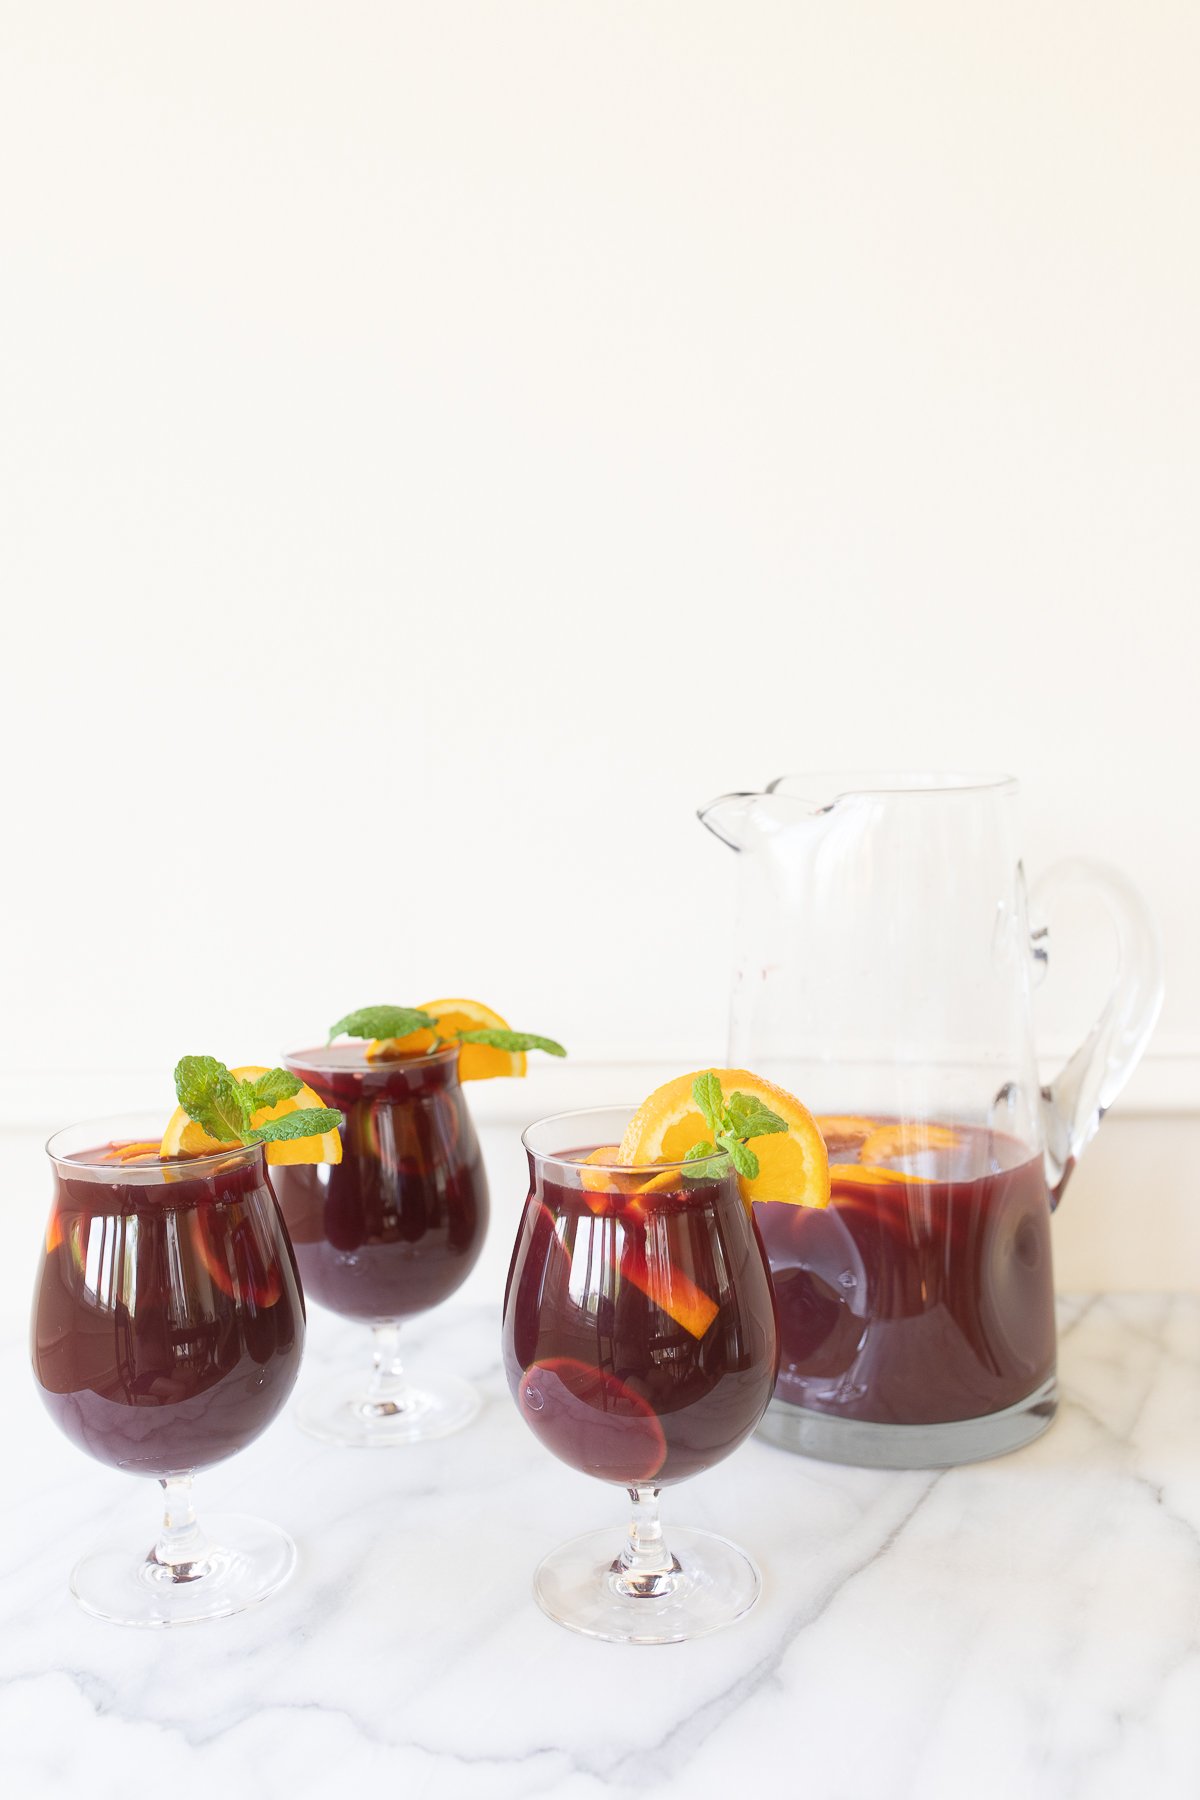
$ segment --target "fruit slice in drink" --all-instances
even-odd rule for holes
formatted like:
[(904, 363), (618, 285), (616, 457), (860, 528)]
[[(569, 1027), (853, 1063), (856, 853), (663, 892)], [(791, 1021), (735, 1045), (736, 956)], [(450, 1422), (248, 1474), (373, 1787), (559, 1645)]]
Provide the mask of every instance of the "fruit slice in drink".
[(649, 1259), (641, 1245), (627, 1240), (623, 1246), (620, 1264), (621, 1275), (649, 1298), (651, 1302), (698, 1340), (704, 1336), (718, 1312), (718, 1306), (699, 1286), (669, 1261)]
[(652, 1406), (617, 1376), (574, 1358), (559, 1355), (534, 1362), (525, 1371), (518, 1386), (518, 1404), (528, 1424), (553, 1451), (572, 1466), (622, 1485), (650, 1482), (661, 1469), (667, 1452), (663, 1429)]

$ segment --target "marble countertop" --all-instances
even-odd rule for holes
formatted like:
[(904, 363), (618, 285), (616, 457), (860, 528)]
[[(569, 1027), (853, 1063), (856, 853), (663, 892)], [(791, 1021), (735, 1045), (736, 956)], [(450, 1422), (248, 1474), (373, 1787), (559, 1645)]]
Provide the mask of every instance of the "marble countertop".
[[(114, 1528), (152, 1539), (158, 1489), (90, 1462), (58, 1435), (32, 1388), (23, 1332), (12, 1323), (0, 1342), (6, 1409), (3, 1533), (0, 1539), (0, 1772), (10, 1800), (151, 1793), (168, 1800), (378, 1793), (418, 1800), (595, 1800), (617, 1793), (724, 1798), (757, 1778), (762, 1790), (822, 1800), (891, 1800), (892, 1796), (1194, 1800), (1200, 1792), (1200, 1300), (1179, 1296), (1067, 1299), (1061, 1304), (1063, 1405), (1056, 1425), (1040, 1442), (997, 1462), (941, 1473), (877, 1473), (806, 1462), (757, 1442), (665, 1499), (664, 1521), (712, 1526), (746, 1545), (764, 1570), (764, 1599), (744, 1622), (696, 1644), (633, 1651), (581, 1639), (544, 1619), (529, 1592), (535, 1562), (560, 1540), (608, 1523), (619, 1545), (624, 1498), (546, 1456), (520, 1422), (499, 1373), (496, 1310), (451, 1304), (411, 1330), (411, 1367), (437, 1361), (481, 1382), (488, 1400), (480, 1420), (455, 1438), (393, 1453), (338, 1452), (305, 1438), (287, 1415), (247, 1452), (197, 1480), (197, 1510), (255, 1510), (289, 1527), (301, 1548), (301, 1568), (281, 1595), (236, 1619), (160, 1634), (109, 1627), (78, 1611), (65, 1585), (74, 1559)], [(363, 1334), (314, 1311), (304, 1383), (366, 1351)]]

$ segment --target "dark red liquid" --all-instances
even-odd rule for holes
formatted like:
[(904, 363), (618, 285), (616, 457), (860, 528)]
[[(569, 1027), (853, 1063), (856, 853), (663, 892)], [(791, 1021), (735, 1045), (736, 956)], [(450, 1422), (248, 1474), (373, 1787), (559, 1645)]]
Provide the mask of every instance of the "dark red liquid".
[(770, 1399), (779, 1355), (776, 1319), (762, 1247), (731, 1173), (638, 1198), (605, 1189), (566, 1186), (545, 1176), (535, 1162), (533, 1184), (511, 1263), (504, 1309), (503, 1350), (508, 1384), (527, 1423), (548, 1449), (577, 1469), (619, 1485), (665, 1485), (702, 1471), (726, 1456), (756, 1427)]
[(850, 1420), (912, 1425), (973, 1419), (1018, 1404), (1054, 1373), (1055, 1338), (1049, 1204), (1042, 1161), (1010, 1137), (976, 1128), (953, 1127), (958, 1143), (878, 1165), (920, 1177), (906, 1182), (852, 1181), (853, 1148), (831, 1147), (832, 1202), (826, 1211), (771, 1203), (754, 1208), (770, 1260), (783, 1346), (777, 1395), (782, 1401)]
[(288, 1066), (345, 1116), (341, 1163), (273, 1166), (272, 1179), (292, 1240), (308, 1298), (343, 1316), (378, 1322), (407, 1317), (438, 1305), (464, 1282), (482, 1249), (488, 1218), (488, 1191), (480, 1149), (458, 1080), (456, 1052), (395, 1062), (367, 1063), (362, 1045), (347, 1045), (286, 1059)]
[[(157, 1476), (185, 1472), (220, 1461), (242, 1449), (268, 1425), (284, 1404), (297, 1376), (304, 1339), (304, 1306), (291, 1249), (259, 1153), (215, 1172), (188, 1175), (186, 1162), (161, 1165), (164, 1179), (138, 1184), (115, 1173), (103, 1182), (57, 1169), (54, 1203), (35, 1294), (31, 1357), (44, 1402), (62, 1430), (91, 1455), (116, 1467)], [(108, 1146), (72, 1158), (95, 1166), (107, 1162)]]

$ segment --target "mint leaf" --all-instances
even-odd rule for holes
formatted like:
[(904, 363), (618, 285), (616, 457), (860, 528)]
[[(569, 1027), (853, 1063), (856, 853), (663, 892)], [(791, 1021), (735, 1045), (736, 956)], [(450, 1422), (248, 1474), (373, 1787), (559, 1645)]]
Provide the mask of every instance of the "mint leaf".
[(716, 1133), (724, 1118), (725, 1108), (721, 1085), (714, 1071), (708, 1071), (697, 1076), (692, 1085), (692, 1096), (710, 1129)]
[(256, 1127), (247, 1127), (243, 1141), (250, 1143), (277, 1142), (323, 1134), (344, 1124), (344, 1116), (339, 1110), (330, 1108), (308, 1108), (295, 1111)]
[(754, 1179), (759, 1173), (760, 1165), (757, 1156), (736, 1138), (722, 1133), (718, 1140), (723, 1148), (727, 1149), (737, 1174), (748, 1179)]
[(209, 1136), (222, 1141), (242, 1141), (247, 1128), (251, 1109), (242, 1084), (234, 1079), (226, 1065), (209, 1056), (187, 1056), (179, 1060), (175, 1072), (176, 1095), (182, 1108)]
[(175, 1067), (174, 1082), (178, 1103), (189, 1116), (195, 1118), (198, 1111), (205, 1107), (214, 1085), (222, 1073), (229, 1074), (225, 1066), (213, 1057), (193, 1055), (181, 1058)]
[(708, 1141), (701, 1141), (694, 1145), (687, 1151), (683, 1160), (688, 1162), (706, 1159), (720, 1154), (719, 1147)]
[(786, 1132), (788, 1128), (786, 1122), (763, 1103), (759, 1097), (735, 1091), (728, 1099), (727, 1110), (733, 1134), (742, 1139)]
[(567, 1055), (565, 1048), (554, 1040), (539, 1035), (494, 1028), (474, 1028), (456, 1033), (453, 1041), (486, 1045), (514, 1053), (532, 1050), (539, 1050), (554, 1056), (563, 1057)]
[(387, 1005), (378, 1005), (363, 1008), (349, 1014), (336, 1022), (329, 1032), (329, 1042), (341, 1035), (359, 1038), (378, 1039), (404, 1037), (420, 1029), (436, 1030), (436, 1021), (431, 1014), (416, 1008)]
[(262, 1107), (273, 1106), (298, 1094), (304, 1084), (300, 1079), (285, 1069), (276, 1068), (267, 1071), (252, 1082), (243, 1081), (241, 1085), (247, 1091), (249, 1112), (253, 1112)]

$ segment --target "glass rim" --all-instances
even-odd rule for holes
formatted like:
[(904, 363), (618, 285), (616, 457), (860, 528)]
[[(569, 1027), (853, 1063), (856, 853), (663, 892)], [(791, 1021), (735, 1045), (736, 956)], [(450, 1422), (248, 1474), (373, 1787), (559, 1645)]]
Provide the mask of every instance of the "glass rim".
[(1020, 787), (1019, 777), (999, 771), (977, 773), (940, 770), (834, 770), (804, 770), (782, 774), (768, 783), (764, 791), (785, 798), (801, 798), (787, 791), (787, 783), (823, 783), (835, 790), (824, 804), (832, 805), (840, 800), (858, 796), (905, 798), (968, 796), (989, 792), (1016, 792)]
[[(329, 1052), (338, 1046), (327, 1044), (310, 1049), (282, 1052), (283, 1064), (290, 1068), (293, 1063), (319, 1074), (339, 1073), (353, 1075), (394, 1070), (438, 1067), (458, 1057), (463, 1046), (458, 1043), (451, 1043), (440, 1047), (398, 1058), (365, 1060), (360, 1064), (327, 1059)], [(351, 1040), (351, 1043), (360, 1041), (365, 1045), (368, 1040)]]
[(636, 1104), (616, 1103), (611, 1105), (572, 1109), (546, 1116), (531, 1123), (521, 1134), (521, 1143), (527, 1154), (541, 1163), (552, 1163), (575, 1170), (587, 1167), (606, 1169), (628, 1174), (660, 1174), (678, 1171), (696, 1172), (709, 1169), (714, 1163), (723, 1163), (733, 1167), (727, 1150), (718, 1148), (710, 1155), (703, 1158), (627, 1163), (589, 1164), (585, 1158), (573, 1156), (563, 1151), (550, 1151), (537, 1148), (529, 1141), (532, 1134), (544, 1128), (576, 1120), (585, 1121), (624, 1112), (630, 1119), (639, 1108)]
[[(95, 1180), (119, 1180), (142, 1184), (163, 1179), (165, 1171), (177, 1172), (185, 1168), (190, 1174), (205, 1175), (217, 1165), (228, 1166), (231, 1162), (248, 1160), (264, 1153), (265, 1147), (262, 1143), (243, 1144), (234, 1142), (218, 1150), (171, 1160), (125, 1166), (80, 1160), (78, 1152), (122, 1139), (121, 1127), (128, 1127), (128, 1141), (153, 1141), (149, 1135), (140, 1140), (137, 1127), (162, 1116), (151, 1112), (104, 1115), (57, 1128), (44, 1142), (44, 1152), (54, 1164)], [(76, 1140), (76, 1153), (56, 1148), (60, 1141), (68, 1138)], [(161, 1128), (156, 1135), (161, 1140)]]

